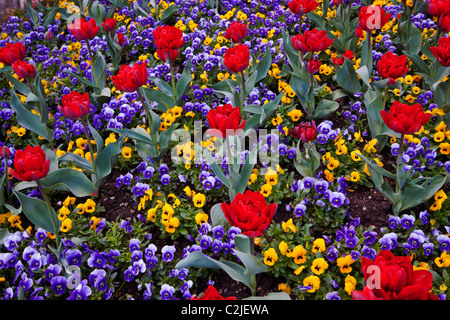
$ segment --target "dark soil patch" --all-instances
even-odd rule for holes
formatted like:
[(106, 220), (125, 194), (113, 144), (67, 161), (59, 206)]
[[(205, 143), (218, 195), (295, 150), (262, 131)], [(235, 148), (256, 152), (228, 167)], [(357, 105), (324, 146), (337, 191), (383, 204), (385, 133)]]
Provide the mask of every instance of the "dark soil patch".
[(386, 226), (388, 217), (392, 212), (392, 206), (390, 201), (376, 190), (376, 188), (368, 188), (363, 186), (352, 192), (348, 192), (347, 195), (350, 201), (350, 205), (348, 207), (348, 211), (352, 218), (360, 218), (360, 222), (365, 227), (374, 226), (376, 230)]

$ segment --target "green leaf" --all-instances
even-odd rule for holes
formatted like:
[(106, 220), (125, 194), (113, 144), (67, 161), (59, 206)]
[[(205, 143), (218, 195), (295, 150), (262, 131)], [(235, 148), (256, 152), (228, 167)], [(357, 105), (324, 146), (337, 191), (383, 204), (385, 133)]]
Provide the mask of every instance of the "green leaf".
[(344, 62), (339, 69), (336, 74), (336, 79), (339, 85), (345, 90), (351, 93), (360, 92), (361, 90), (361, 85), (359, 81), (358, 76), (351, 61), (346, 58)]
[(161, 17), (161, 22), (164, 23), (174, 14), (180, 9), (177, 5), (172, 5), (170, 6), (162, 12)]
[(42, 186), (49, 189), (54, 190), (65, 191), (69, 191), (76, 197), (80, 197), (91, 196), (95, 189), (94, 184), (87, 178), (85, 174), (77, 170), (69, 168), (63, 168), (54, 171), (48, 174), (45, 178), (41, 179)]
[[(49, 208), (46, 202), (37, 198), (32, 198), (25, 195), (20, 192), (13, 189), (13, 192), (19, 200), (22, 207), (22, 211), (31, 223), (49, 232), (54, 234), (58, 232), (60, 227), (60, 223), (55, 212), (52, 208)], [(55, 227), (53, 224), (53, 220), (56, 225)]]
[(24, 83), (20, 81), (11, 75), (8, 71), (9, 68), (5, 68), (5, 67), (0, 69), (7, 77), (9, 82), (13, 85), (13, 88), (20, 92), (22, 94), (26, 96), (30, 93), (30, 90), (28, 86)]
[(149, 80), (153, 82), (158, 88), (161, 92), (168, 96), (173, 97), (173, 88), (166, 82), (160, 78), (159, 77), (149, 76)]
[(216, 203), (211, 209), (210, 214), (212, 225), (216, 226), (217, 225), (225, 225), (223, 226), (229, 225), (228, 220), (225, 218), (223, 210), (221, 208), (221, 203)]
[(192, 79), (191, 64), (191, 60), (190, 58), (187, 62), (186, 68), (183, 71), (176, 85), (175, 90), (177, 101), (181, 99), (184, 94), (185, 94), (189, 87), (189, 85), (193, 78)]
[(100, 186), (102, 182), (111, 172), (112, 168), (114, 165), (118, 155), (121, 153), (121, 149), (126, 135), (122, 135), (117, 141), (110, 143), (99, 153), (97, 153), (97, 156), (94, 161), (95, 161), (97, 174), (97, 181), (96, 186)]
[(219, 269), (219, 268), (226, 272), (233, 280), (241, 282), (250, 288), (251, 288), (251, 276), (245, 273), (245, 268), (233, 262), (227, 261), (219, 261), (212, 259), (208, 257), (200, 251), (195, 251), (190, 253), (183, 259), (176, 264), (175, 268), (179, 269), (191, 267), (204, 268)]
[(47, 129), (46, 124), (41, 123), (40, 116), (33, 113), (24, 107), (17, 96), (13, 89), (11, 92), (12, 99), (11, 100), (11, 107), (14, 111), (16, 115), (18, 123), (25, 128), (32, 131), (36, 133), (47, 140), (49, 140), (49, 137)]
[(226, 187), (231, 188), (231, 183), (229, 179), (227, 178), (210, 153), (206, 148), (203, 148), (203, 154), (205, 155), (207, 162), (211, 167), (211, 168), (215, 174)]
[(83, 157), (77, 154), (70, 152), (65, 153), (65, 154), (58, 158), (59, 161), (62, 161), (73, 162), (76, 166), (86, 170), (90, 172), (91, 173), (93, 173), (92, 163)]
[(153, 102), (157, 102), (157, 106), (154, 108), (156, 109), (164, 112), (168, 110), (168, 107), (172, 109), (175, 105), (173, 98), (173, 97), (169, 96), (165, 94), (161, 91), (153, 89), (154, 88), (145, 87), (141, 87), (142, 92), (144, 97), (147, 102), (148, 106), (149, 105)]
[(314, 111), (312, 115), (310, 115), (310, 118), (315, 119), (320, 119), (324, 118), (328, 116), (334, 112), (339, 108), (339, 104), (335, 101), (328, 100), (326, 99), (322, 99), (317, 106)]
[(268, 49), (267, 49), (265, 54), (263, 58), (256, 64), (255, 65), (255, 69), (258, 73), (257, 77), (256, 78), (255, 83), (257, 83), (266, 77), (267, 74), (270, 69), (272, 62), (272, 55)]
[(361, 54), (361, 61), (360, 66), (366, 66), (370, 75), (372, 71), (373, 66), (372, 45), (371, 43), (372, 39), (371, 32), (364, 31), (366, 32), (366, 38), (364, 41), (363, 48)]

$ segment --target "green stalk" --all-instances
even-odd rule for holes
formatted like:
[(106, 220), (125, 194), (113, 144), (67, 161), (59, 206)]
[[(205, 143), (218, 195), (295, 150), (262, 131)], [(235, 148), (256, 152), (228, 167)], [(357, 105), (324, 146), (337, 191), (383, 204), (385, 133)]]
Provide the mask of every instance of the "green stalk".
[[(92, 162), (92, 168), (94, 172), (92, 176), (93, 178), (93, 183), (96, 184), (97, 182), (97, 174), (96, 163), (94, 155), (94, 150), (92, 145), (88, 127), (85, 119), (83, 118), (80, 119), (80, 120), (84, 129), (87, 141), (90, 154)], [(99, 192), (99, 190), (97, 185), (95, 191), (97, 197)]]
[(95, 58), (92, 52), (90, 45), (89, 40), (86, 40), (88, 50), (90, 58), (92, 70), (93, 76), (94, 74), (95, 85), (99, 84), (98, 83), (98, 81), (95, 69)]
[[(53, 213), (53, 209), (44, 188), (41, 183), (40, 180), (37, 180), (36, 183), (48, 207), (51, 213), (51, 221), (54, 231), (55, 229), (56, 247), (57, 251), (59, 254), (60, 242), (59, 232), (58, 225), (56, 220), (56, 216)], [(59, 260), (59, 255), (57, 256), (58, 260)]]
[[(252, 296), (256, 296), (257, 287), (256, 276), (257, 275), (252, 275), (250, 280), (250, 284), (252, 289)], [(252, 257), (253, 257), (255, 252), (254, 249), (254, 238), (252, 237), (250, 237), (250, 245), (249, 252)]]
[(156, 137), (155, 132), (153, 132), (153, 120), (150, 113), (150, 110), (149, 110), (145, 100), (140, 91), (140, 87), (137, 91), (139, 99), (146, 113), (146, 115), (148, 119), (148, 123), (150, 131), (150, 134), (154, 143), (153, 149), (154, 147), (154, 152), (155, 156), (157, 155), (158, 151)]
[(173, 63), (170, 57), (170, 52), (169, 55), (168, 59), (170, 68), (171, 76), (172, 89), (174, 102), (176, 105), (177, 100), (176, 93), (176, 87), (174, 73), (173, 67)]
[(404, 134), (402, 133), (401, 135), (399, 147), (399, 152), (397, 158), (397, 166), (398, 166), (401, 160), (402, 155), (403, 151), (404, 139)]
[(241, 77), (241, 100), (240, 113), (243, 118), (245, 118), (244, 115), (245, 111), (244, 113), (245, 94), (245, 79), (244, 72), (242, 72), (240, 73)]

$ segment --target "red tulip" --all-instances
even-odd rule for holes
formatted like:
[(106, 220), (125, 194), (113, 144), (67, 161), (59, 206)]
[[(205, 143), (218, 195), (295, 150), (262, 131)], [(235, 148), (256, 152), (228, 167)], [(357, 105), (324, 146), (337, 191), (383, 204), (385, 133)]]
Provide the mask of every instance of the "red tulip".
[(235, 21), (237, 22), (232, 22), (228, 28), (227, 28), (225, 33), (224, 36), (227, 40), (233, 41), (233, 43), (240, 43), (247, 35), (247, 24), (242, 24), (242, 23)]
[(129, 92), (134, 92), (140, 87), (146, 84), (148, 80), (148, 74), (145, 62), (141, 64), (137, 63), (136, 62), (132, 67), (128, 65), (123, 65), (120, 67), (118, 75), (110, 76), (117, 89), (122, 91)]
[(320, 60), (314, 59), (309, 59), (307, 66), (307, 67), (309, 73), (314, 74), (318, 72), (322, 63)]
[(309, 123), (303, 122), (299, 124), (296, 124), (294, 128), (290, 130), (289, 129), (289, 133), (292, 137), (296, 138), (300, 138), (303, 142), (308, 142), (314, 140), (316, 136), (317, 130), (316, 124), (314, 120), (313, 120)]
[(267, 205), (264, 196), (259, 192), (254, 192), (248, 189), (244, 194), (238, 193), (230, 204), (224, 203), (220, 204), (226, 218), (231, 225), (239, 228), (243, 234), (249, 237), (257, 237), (262, 236), (264, 232), (268, 227), (272, 221), (274, 213), (277, 209), (277, 203), (274, 203)]
[(407, 59), (406, 55), (399, 56), (389, 51), (381, 57), (377, 65), (379, 75), (383, 78), (389, 78), (389, 83), (395, 83), (395, 79), (399, 78), (403, 76), (408, 72)]
[(450, 65), (450, 38), (448, 37), (441, 37), (438, 43), (438, 47), (430, 47), (430, 49), (433, 54), (437, 59), (442, 66), (449, 67)]
[(398, 101), (395, 101), (389, 111), (389, 113), (384, 110), (380, 111), (382, 117), (387, 126), (394, 131), (398, 133), (405, 134), (411, 134), (418, 131), (422, 126), (428, 122), (431, 116), (431, 113), (425, 113), (422, 108), (421, 104), (418, 103), (411, 106), (406, 104), (403, 104)]
[(365, 257), (361, 257), (361, 270), (367, 283), (362, 292), (360, 291), (353, 291), (352, 296), (354, 300), (439, 300), (439, 298), (431, 293), (433, 277), (431, 273), (427, 270), (413, 270), (413, 266), (410, 257), (395, 256), (388, 250), (381, 250), (373, 262)]
[(308, 13), (316, 9), (318, 5), (317, 1), (311, 0), (292, 0), (288, 2), (288, 6), (291, 12), (299, 15), (303, 15)]
[(127, 39), (122, 33), (118, 32), (117, 32), (117, 43), (121, 46), (122, 46), (126, 44)]
[(102, 24), (103, 28), (108, 32), (114, 30), (114, 29), (116, 25), (116, 20), (113, 18), (106, 18)]
[(158, 58), (164, 61), (167, 61), (167, 59), (175, 60), (178, 55), (178, 49), (180, 49), (184, 43), (183, 34), (181, 30), (175, 27), (166, 25), (166, 26), (159, 27), (154, 30), (153, 33), (155, 44), (157, 51)]
[(21, 60), (16, 60), (18, 61), (13, 62), (12, 67), (17, 76), (24, 79), (36, 77), (37, 73), (36, 69), (33, 65)]
[(239, 44), (226, 50), (224, 57), (224, 63), (228, 70), (233, 73), (239, 73), (245, 70), (249, 65), (250, 54), (248, 46), (241, 44)]
[(91, 104), (89, 97), (87, 92), (83, 94), (73, 91), (72, 91), (67, 95), (62, 96), (62, 105), (59, 105), (58, 107), (61, 113), (62, 113), (68, 118), (73, 120), (82, 118), (86, 116), (89, 112)]
[(356, 30), (355, 31), (355, 35), (357, 38), (361, 38), (364, 34), (363, 35), (364, 30), (360, 27), (358, 26)]
[(14, 159), (14, 170), (10, 168), (10, 172), (13, 176), (22, 181), (36, 181), (45, 177), (49, 173), (50, 160), (45, 158), (47, 157), (40, 146), (30, 147), (32, 146), (28, 146), (23, 150), (17, 150)]
[(450, 30), (450, 12), (449, 14), (443, 15), (441, 15), (438, 22), (439, 22), (439, 25), (443, 33), (444, 32), (449, 32)]
[(216, 107), (216, 109), (212, 109), (207, 113), (207, 118), (210, 128), (206, 131), (211, 135), (216, 137), (223, 138), (229, 135), (233, 135), (237, 134), (244, 128), (246, 121), (242, 121), (242, 117), (240, 113), (239, 107), (233, 107), (229, 104), (225, 105)]
[(219, 293), (216, 288), (211, 285), (209, 285), (207, 289), (204, 293), (201, 298), (199, 298), (196, 296), (192, 296), (190, 300), (236, 300), (236, 297), (233, 296), (225, 298), (219, 294)]
[(381, 29), (389, 20), (391, 16), (390, 12), (387, 15), (384, 9), (377, 5), (369, 5), (371, 6), (361, 7), (359, 14), (359, 25), (363, 30), (371, 32), (376, 29)]
[(303, 53), (310, 52), (319, 52), (325, 50), (333, 43), (333, 39), (328, 38), (327, 34), (325, 30), (320, 30), (315, 29), (306, 31), (304, 34), (300, 34), (292, 37), (291, 38), (292, 45), (296, 51), (302, 51)]
[(439, 16), (450, 14), (450, 0), (430, 0), (428, 3), (428, 12), (431, 16), (436, 17), (441, 17)]
[(100, 29), (100, 28), (96, 23), (95, 19), (90, 19), (87, 23), (84, 18), (78, 18), (77, 20), (68, 26), (69, 31), (70, 31), (75, 38), (80, 41), (83, 40), (89, 40), (94, 38), (98, 33)]
[(25, 46), (21, 43), (7, 43), (5, 47), (1, 48), (0, 49), (0, 62), (6, 65), (12, 65), (12, 63), (18, 60), (22, 60), (24, 59), (26, 55), (26, 51)]
[(4, 158), (5, 159), (10, 157), (11, 153), (8, 147), (4, 146), (0, 146), (0, 157)]

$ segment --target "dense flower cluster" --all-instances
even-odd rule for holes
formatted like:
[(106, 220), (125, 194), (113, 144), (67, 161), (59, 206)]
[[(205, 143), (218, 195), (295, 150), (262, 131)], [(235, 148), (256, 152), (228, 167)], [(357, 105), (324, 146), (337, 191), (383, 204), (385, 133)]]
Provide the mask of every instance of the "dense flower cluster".
[[(365, 7), (360, 1), (270, 0), (222, 0), (216, 9), (206, 1), (162, 1), (131, 0), (113, 8), (114, 0), (93, 1), (99, 10), (81, 9), (71, 1), (59, 0), (59, 11), (52, 19), (39, 5), (28, 19), (19, 14), (11, 16), (0, 27), (0, 244), (0, 299), (89, 299), (236, 300), (225, 279), (219, 279), (213, 269), (176, 266), (194, 256), (206, 266), (254, 266), (279, 282), (271, 291), (287, 293), (292, 299), (449, 299), (450, 236), (448, 189), (450, 169), (449, 87), (450, 63), (450, 13), (448, 0), (431, 0), (427, 3), (408, 1), (402, 3), (378, 0)], [(241, 144), (221, 141), (242, 137)], [(373, 268), (380, 270), (379, 279), (373, 279)], [(37, 218), (27, 210), (31, 207), (40, 214)], [(81, 14), (80, 19), (68, 19), (73, 13)], [(371, 199), (376, 192), (386, 200)], [(258, 164), (250, 163), (255, 150)], [(373, 209), (379, 216), (367, 218)], [(241, 147), (231, 156), (230, 149)], [(254, 131), (258, 138), (248, 139)]]

